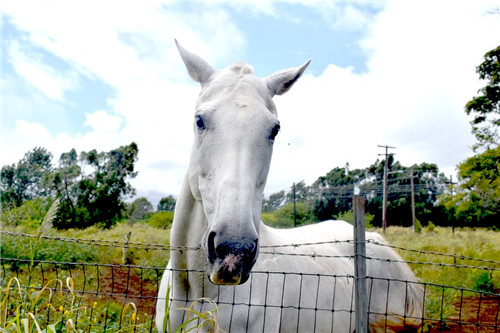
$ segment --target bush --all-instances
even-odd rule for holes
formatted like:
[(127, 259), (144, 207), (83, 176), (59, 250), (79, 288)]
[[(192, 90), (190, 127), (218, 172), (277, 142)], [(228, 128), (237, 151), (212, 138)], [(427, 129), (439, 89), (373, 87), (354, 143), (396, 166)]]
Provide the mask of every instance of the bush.
[(52, 204), (54, 200), (51, 198), (45, 198), (39, 197), (29, 201), (25, 201), (21, 206), (3, 210), (1, 216), (1, 220), (2, 224), (9, 226), (25, 226), (31, 229), (37, 229), (40, 225), (43, 219), (49, 208)]
[(422, 229), (422, 226), (420, 221), (416, 218), (415, 219), (415, 226), (414, 224), (415, 232), (417, 233), (421, 233)]
[[(352, 211), (346, 211), (348, 212), (340, 213), (336, 218), (336, 219), (345, 221), (351, 224), (353, 224), (354, 220), (353, 213)], [(366, 229), (374, 227), (373, 226), (371, 222), (374, 220), (375, 216), (369, 213), (365, 213), (365, 227)]]
[(262, 221), (262, 222), (271, 227), (278, 228), (293, 228), (294, 226), (294, 222), (286, 217), (278, 216), (277, 211), (274, 212), (262, 213), (261, 217)]
[(493, 281), (488, 272), (484, 271), (475, 276), (474, 280), (474, 284), (473, 288), (476, 290), (486, 292), (495, 293), (496, 289)]
[(161, 212), (154, 213), (149, 219), (147, 223), (149, 225), (153, 227), (158, 228), (165, 229), (172, 225), (173, 219), (173, 212), (169, 211), (159, 211)]
[(429, 220), (427, 227), (427, 231), (430, 232), (434, 232), (435, 228), (435, 225), (430, 221)]

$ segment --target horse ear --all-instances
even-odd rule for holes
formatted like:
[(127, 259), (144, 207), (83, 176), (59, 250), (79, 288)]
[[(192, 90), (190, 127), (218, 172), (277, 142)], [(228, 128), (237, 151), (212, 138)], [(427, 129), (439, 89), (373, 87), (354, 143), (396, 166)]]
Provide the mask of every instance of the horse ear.
[(200, 57), (190, 52), (185, 49), (175, 40), (176, 46), (187, 69), (189, 74), (194, 81), (199, 82), (202, 86), (209, 81), (210, 77), (217, 71)]
[(264, 80), (267, 85), (272, 98), (275, 95), (281, 95), (287, 92), (291, 87), (299, 78), (308, 66), (312, 60), (308, 60), (306, 63), (299, 67), (283, 70), (266, 77)]

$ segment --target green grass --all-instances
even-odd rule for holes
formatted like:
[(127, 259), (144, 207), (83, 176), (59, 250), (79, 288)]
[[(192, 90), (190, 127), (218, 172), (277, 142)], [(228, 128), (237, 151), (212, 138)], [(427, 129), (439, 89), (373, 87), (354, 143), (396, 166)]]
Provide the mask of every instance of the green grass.
[[(496, 261), (500, 261), (500, 233), (483, 229), (455, 229), (454, 234), (451, 228), (437, 227), (430, 233), (425, 227), (421, 233), (413, 233), (410, 228), (396, 227), (389, 227), (384, 235), (387, 241), (394, 246), (423, 251), (455, 255), (455, 257), (438, 255), (427, 253), (397, 250), (405, 260), (419, 262), (430, 262), (440, 264), (459, 265), (485, 267), (499, 267), (493, 263), (467, 259), (469, 257)], [(419, 264), (409, 264), (417, 276), (424, 281), (461, 288), (476, 289), (478, 279), (484, 279), (485, 270), (469, 268)], [(500, 272), (494, 271), (491, 276), (491, 282), (500, 290)], [(383, 230), (377, 229), (381, 234)]]
[[(499, 268), (500, 252), (500, 232), (491, 231), (484, 229), (456, 229), (453, 233), (451, 228), (438, 227), (430, 228), (423, 228), (422, 233), (412, 233), (411, 228), (389, 227), (384, 235), (387, 241), (394, 246), (427, 252), (418, 252), (402, 250), (396, 250), (404, 260), (411, 261), (410, 266), (420, 280), (426, 283), (425, 288), (425, 318), (438, 320), (456, 317), (459, 309), (452, 305), (458, 304), (463, 297), (477, 297), (483, 292), (498, 293), (500, 289), (500, 271), (481, 269), (481, 267), (494, 267)], [(453, 256), (442, 256), (434, 254), (428, 252), (432, 252), (455, 255)], [(469, 258), (492, 260), (498, 263), (474, 260)], [(381, 228), (376, 230), (382, 234)], [(433, 263), (432, 265), (423, 263)]]
[[(34, 230), (19, 226), (9, 231), (37, 234), (38, 238), (22, 238), (10, 235), (2, 235), (1, 256), (7, 258), (25, 258), (26, 262), (18, 266), (4, 263), (1, 267), (2, 285), (0, 295), (1, 309), (0, 332), (63, 332), (100, 331), (105, 326), (111, 331), (148, 331), (152, 324), (152, 317), (141, 311), (137, 302), (103, 296), (87, 295), (78, 291), (99, 290), (99, 276), (110, 273), (105, 268), (87, 269), (84, 279), (82, 273), (74, 270), (80, 266), (49, 265), (30, 265), (30, 259), (57, 262), (123, 264), (123, 248), (118, 245), (113, 247), (46, 239), (42, 236), (90, 240), (98, 244), (99, 240), (125, 242), (125, 235), (130, 233), (129, 242), (147, 244), (169, 244), (170, 229), (155, 228), (147, 224), (134, 224), (120, 223), (108, 230), (91, 227), (84, 230), (57, 231), (42, 224), (41, 229)], [(495, 267), (499, 264), (472, 260), (467, 257), (500, 261), (500, 233), (483, 229), (456, 229), (453, 234), (450, 228), (436, 227), (432, 229), (424, 228), (421, 233), (413, 233), (410, 228), (389, 227), (384, 236), (389, 243), (395, 246), (419, 251), (408, 251), (396, 249), (405, 260), (415, 262), (409, 265), (419, 278), (426, 283), (426, 318), (448, 318), (454, 313), (453, 305), (462, 292), (460, 288), (496, 293), (500, 288), (500, 272), (480, 269), (449, 266), (440, 266), (440, 264)], [(168, 261), (168, 250), (129, 248), (125, 251), (125, 263), (143, 267), (165, 267)], [(153, 270), (144, 272), (136, 268), (131, 268), (137, 276), (154, 290), (158, 277)], [(434, 252), (458, 255), (454, 257), (436, 255), (426, 252)], [(464, 292), (465, 296), (475, 294), (470, 292)], [(440, 285), (457, 287), (451, 289)], [(437, 265), (420, 264), (430, 262)], [(195, 314), (202, 317), (208, 314)], [(374, 229), (381, 233), (382, 229)]]

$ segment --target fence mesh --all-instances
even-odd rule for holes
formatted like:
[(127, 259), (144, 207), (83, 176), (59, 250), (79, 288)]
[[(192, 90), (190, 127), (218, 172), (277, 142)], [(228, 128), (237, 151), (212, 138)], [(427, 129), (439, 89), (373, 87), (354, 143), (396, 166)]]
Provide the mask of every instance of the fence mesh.
[[(3, 327), (8, 331), (23, 325), (23, 317), (42, 327), (53, 327), (59, 331), (96, 332), (155, 332), (155, 308), (159, 286), (165, 267), (148, 267), (133, 265), (33, 260), (22, 258), (0, 258), (1, 309), (0, 313)], [(424, 289), (423, 314), (421, 318), (413, 318), (405, 313), (402, 320), (418, 319), (423, 323), (418, 332), (500, 332), (500, 294), (496, 291), (475, 290), (457, 285), (452, 280), (444, 285), (424, 281), (418, 282)], [(265, 311), (267, 321), (276, 320), (276, 316), (288, 316), (294, 311), (297, 331), (302, 332), (300, 314), (309, 312), (314, 316), (324, 316), (333, 319), (341, 313), (354, 314), (354, 304), (346, 308), (335, 307), (335, 296), (329, 306), (306, 303), (299, 286), (298, 301), (294, 304), (272, 304), (258, 302), (251, 295), (243, 302), (237, 297), (212, 300), (216, 306), (228, 308), (244, 308), (249, 314), (253, 311)], [(403, 260), (413, 268), (421, 266), (436, 266), (441, 269), (461, 270), (466, 274), (476, 271), (484, 272), (489, 279), (500, 270), (500, 261), (481, 259), (459, 255), (393, 247), (401, 253), (410, 252), (412, 260)], [(282, 288), (286, 288), (287, 281), (297, 280), (300, 287), (307, 281), (316, 283), (318, 292), (322, 283), (336, 284), (339, 279), (349, 280), (350, 285), (354, 286), (352, 275), (333, 275), (255, 271), (248, 284), (258, 278), (276, 281), (278, 276), (283, 281)], [(51, 241), (131, 249), (141, 251), (200, 250), (195, 248), (173, 249), (165, 245), (124, 242), (111, 242), (51, 237)], [(414, 282), (383, 279), (367, 276), (368, 287), (383, 283), (390, 285), (398, 283), (410, 284)], [(390, 320), (388, 312), (368, 312), (369, 319)], [(34, 235), (8, 233), (10, 241), (22, 242)], [(284, 255), (278, 247), (269, 247), (261, 249), (261, 254)], [(297, 250), (293, 255), (302, 256), (312, 256), (306, 251), (300, 252), (301, 247), (312, 244), (289, 244)], [(200, 300), (202, 309), (208, 309), (214, 304), (205, 300)], [(339, 244), (354, 243), (353, 241), (331, 241), (332, 246)], [(199, 274), (201, 279), (207, 279), (202, 271), (193, 271), (189, 274)], [(314, 253), (317, 258), (328, 257), (320, 253)], [(426, 260), (414, 260), (423, 254)], [(241, 331), (230, 326), (227, 331)], [(366, 260), (382, 260), (368, 256)], [(377, 242), (376, 246), (389, 246)], [(313, 327), (307, 331), (313, 332), (317, 329)], [(368, 288), (368, 293), (372, 294), (372, 289)], [(374, 301), (368, 296), (368, 302)], [(277, 288), (273, 285), (268, 288)]]

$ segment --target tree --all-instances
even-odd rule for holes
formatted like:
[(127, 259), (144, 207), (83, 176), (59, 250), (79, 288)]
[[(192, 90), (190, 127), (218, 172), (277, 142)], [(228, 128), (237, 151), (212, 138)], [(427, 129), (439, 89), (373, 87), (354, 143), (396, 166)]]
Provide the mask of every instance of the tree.
[(484, 56), (484, 61), (475, 69), (481, 79), (487, 81), (485, 86), (478, 91), (479, 95), (475, 97), (466, 104), (465, 110), (468, 115), (473, 114), (475, 118), (471, 121), (472, 129), (472, 133), (476, 136), (478, 143), (473, 147), (476, 152), (479, 148), (492, 149), (500, 143), (500, 139), (498, 129), (500, 125), (500, 45), (498, 47), (488, 52)]
[(146, 198), (145, 197), (141, 197), (134, 200), (131, 205), (131, 212), (129, 213), (131, 222), (134, 222), (145, 219), (149, 214), (150, 216), (153, 211), (153, 206), (150, 201)]
[(43, 185), (43, 179), (52, 169), (52, 154), (48, 152), (45, 148), (40, 147), (36, 147), (31, 151), (27, 152), (21, 160), (16, 164), (9, 165), (2, 167), (0, 174), (0, 188), (2, 205), (10, 207), (19, 207), (25, 201), (31, 200), (37, 197), (46, 195), (46, 189)]
[(458, 165), (458, 169), (459, 185), (457, 189), (457, 194), (445, 196), (442, 200), (444, 205), (454, 216), (458, 221), (470, 226), (481, 227), (500, 227), (500, 171), (499, 167), (500, 163), (500, 144), (494, 149), (490, 149), (482, 153), (469, 158), (464, 162)]
[(81, 152), (79, 158), (74, 149), (67, 153), (63, 153), (59, 161), (59, 167), (47, 178), (46, 183), (56, 195), (61, 197), (60, 207), (53, 224), (57, 228), (61, 229), (72, 228), (85, 228), (96, 223), (108, 228), (121, 219), (126, 210), (125, 197), (135, 195), (135, 190), (127, 180), (135, 177), (137, 173), (134, 169), (134, 164), (137, 160), (138, 150), (137, 144), (133, 142), (129, 145), (120, 147), (111, 151), (98, 153), (95, 149), (88, 152)]
[(159, 202), (157, 206), (157, 210), (158, 212), (163, 211), (168, 211), (173, 212), (175, 208), (176, 200), (172, 195), (169, 195), (169, 196), (162, 198)]
[(286, 203), (286, 192), (283, 190), (278, 192), (274, 193), (269, 196), (269, 199), (263, 199), (262, 204), (262, 210), (265, 212), (269, 212), (277, 210)]
[(352, 209), (352, 204), (351, 199), (354, 193), (356, 183), (359, 183), (363, 174), (363, 170), (349, 170), (347, 166), (343, 168), (339, 167), (334, 168), (324, 176), (319, 177), (311, 186), (310, 192), (315, 197), (314, 214), (319, 221), (331, 219), (337, 216), (341, 213)]

